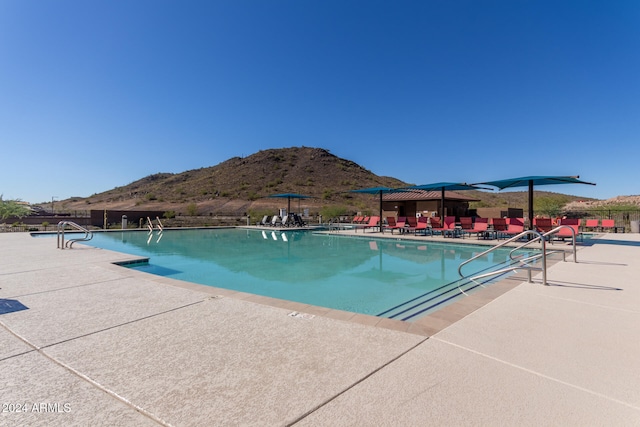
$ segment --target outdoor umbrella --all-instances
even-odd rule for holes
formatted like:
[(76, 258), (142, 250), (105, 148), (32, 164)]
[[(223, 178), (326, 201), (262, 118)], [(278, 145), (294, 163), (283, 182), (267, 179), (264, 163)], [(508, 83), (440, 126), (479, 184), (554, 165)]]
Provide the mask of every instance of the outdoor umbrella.
[(389, 188), (387, 187), (373, 187), (369, 188), (354, 190), (349, 191), (354, 193), (375, 194), (379, 194), (379, 206), (380, 228), (380, 232), (383, 232), (382, 221), (382, 201), (383, 193), (390, 193), (394, 192), (405, 191), (405, 190)]
[(595, 185), (597, 184), (578, 180), (579, 176), (529, 176), (525, 177), (515, 178), (478, 183), (484, 185), (489, 185), (497, 187), (501, 190), (508, 188), (528, 187), (528, 204), (529, 226), (531, 230), (533, 227), (533, 186), (561, 184), (582, 184)]
[(459, 183), (443, 182), (428, 184), (422, 185), (418, 185), (406, 188), (406, 190), (417, 190), (434, 191), (441, 190), (441, 195), (440, 218), (444, 218), (444, 212), (445, 190), (451, 191), (462, 190), (485, 189), (488, 188), (479, 187), (474, 184)]
[(311, 196), (309, 196), (293, 193), (285, 193), (281, 194), (276, 194), (268, 196), (266, 197), (273, 198), (287, 198), (288, 202), (287, 209), (287, 215), (291, 213), (291, 210), (290, 205), (291, 199), (304, 199), (311, 198)]

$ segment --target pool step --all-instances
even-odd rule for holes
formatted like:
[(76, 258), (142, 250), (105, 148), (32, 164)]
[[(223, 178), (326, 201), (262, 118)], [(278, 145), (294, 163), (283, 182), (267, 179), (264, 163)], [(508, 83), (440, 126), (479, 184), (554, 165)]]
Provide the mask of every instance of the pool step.
[[(389, 309), (378, 314), (379, 317), (383, 317), (400, 320), (411, 321), (416, 319), (442, 307), (456, 298), (473, 291), (482, 286), (496, 281), (508, 273), (486, 278), (482, 280), (472, 281), (467, 278), (462, 278), (442, 286)], [(504, 268), (506, 264), (500, 264), (484, 270), (483, 272)], [(482, 273), (477, 271), (475, 274)]]

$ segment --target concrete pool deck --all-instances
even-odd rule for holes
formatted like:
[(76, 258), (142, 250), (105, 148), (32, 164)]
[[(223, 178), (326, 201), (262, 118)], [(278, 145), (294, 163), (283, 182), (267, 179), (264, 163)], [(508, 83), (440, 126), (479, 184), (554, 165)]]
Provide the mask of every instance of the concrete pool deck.
[(205, 289), (115, 266), (114, 262), (128, 260), (131, 256), (76, 245), (73, 250), (56, 250), (54, 239), (36, 239), (22, 233), (0, 234), (0, 425), (133, 425), (294, 425), (298, 426), (351, 425), (640, 425), (640, 234), (607, 234), (579, 249), (578, 263), (560, 262), (549, 268), (549, 286), (533, 283), (516, 283), (497, 297), (431, 335), (424, 327), (413, 330), (367, 324), (371, 320), (294, 303), (266, 303), (253, 295)]

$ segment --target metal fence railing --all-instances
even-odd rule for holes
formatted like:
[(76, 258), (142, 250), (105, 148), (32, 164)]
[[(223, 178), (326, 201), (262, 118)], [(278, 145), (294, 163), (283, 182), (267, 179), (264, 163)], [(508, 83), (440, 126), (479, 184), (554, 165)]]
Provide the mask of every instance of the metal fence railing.
[(615, 221), (615, 225), (619, 227), (624, 227), (627, 232), (630, 228), (631, 221), (640, 221), (640, 209), (630, 210), (622, 210), (603, 208), (601, 209), (575, 210), (569, 210), (565, 212), (568, 217), (579, 218), (584, 220), (589, 219), (596, 219), (600, 220), (605, 219), (612, 219)]

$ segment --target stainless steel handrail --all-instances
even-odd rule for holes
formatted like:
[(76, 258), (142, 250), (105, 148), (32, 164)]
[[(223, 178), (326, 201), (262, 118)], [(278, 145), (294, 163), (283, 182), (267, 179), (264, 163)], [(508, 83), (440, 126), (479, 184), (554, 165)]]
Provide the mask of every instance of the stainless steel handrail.
[[(74, 243), (80, 241), (90, 241), (93, 237), (93, 233), (89, 230), (81, 226), (74, 222), (70, 221), (60, 221), (57, 226), (57, 249), (63, 249), (67, 248), (71, 249)], [(85, 233), (84, 238), (74, 239), (70, 239), (65, 243), (65, 226), (69, 226)]]
[[(546, 238), (557, 234), (561, 229), (566, 228), (571, 230), (574, 263), (577, 263), (576, 238), (576, 233), (573, 227), (566, 225), (561, 225), (543, 234), (535, 230), (527, 230), (467, 260), (460, 264), (458, 271), (461, 278), (465, 277), (462, 273), (462, 267), (472, 261), (488, 254), (507, 244), (529, 235), (534, 235), (535, 237), (520, 245), (511, 250), (509, 254), (509, 259), (522, 265), (502, 269), (471, 277), (469, 280), (474, 281), (481, 278), (499, 274), (520, 269), (526, 269), (528, 274), (528, 282), (532, 283), (531, 270), (542, 271), (542, 279), (543, 285), (548, 285), (547, 280), (547, 257), (548, 253), (546, 249)], [(529, 257), (518, 259), (513, 256), (515, 252), (537, 241), (541, 242), (541, 253)], [(538, 259), (542, 259), (542, 263), (541, 267), (533, 267), (527, 263)], [(563, 255), (563, 261), (566, 261), (565, 251), (562, 251)], [(459, 284), (458, 286), (459, 290), (464, 293)]]
[[(509, 267), (469, 278), (473, 281), (480, 278), (504, 273), (510, 271), (514, 271), (518, 269), (527, 269), (528, 273), (528, 282), (532, 283), (531, 270), (541, 270), (543, 274), (543, 284), (546, 285), (546, 239), (540, 239), (542, 247), (542, 267), (534, 267), (527, 265), (523, 261), (512, 258), (512, 253), (521, 247), (516, 248), (510, 252), (510, 259), (525, 265), (520, 265), (516, 267)], [(534, 235), (540, 238), (541, 234), (535, 230), (526, 230), (511, 238), (465, 261), (459, 265), (458, 272), (461, 278), (465, 277), (462, 273), (462, 267), (467, 264), (500, 248), (525, 236)], [(529, 244), (528, 242), (521, 246)]]
[[(524, 247), (539, 240), (540, 239), (548, 237), (558, 233), (561, 229), (565, 228), (570, 230), (572, 234), (572, 248), (574, 263), (577, 263), (576, 237), (575, 228), (567, 225), (560, 225), (555, 228), (549, 231), (542, 234), (538, 233), (540, 235), (534, 238), (515, 248), (510, 252), (510, 258), (514, 259), (512, 255), (515, 251)], [(561, 251), (563, 254), (563, 261), (566, 261), (565, 255), (565, 251)], [(533, 258), (539, 255), (534, 255)]]

